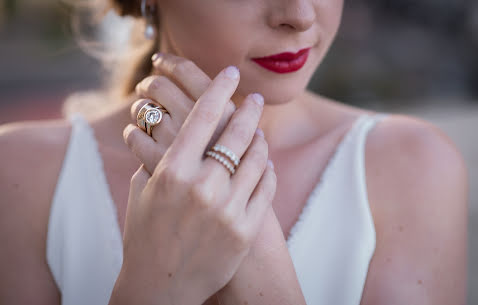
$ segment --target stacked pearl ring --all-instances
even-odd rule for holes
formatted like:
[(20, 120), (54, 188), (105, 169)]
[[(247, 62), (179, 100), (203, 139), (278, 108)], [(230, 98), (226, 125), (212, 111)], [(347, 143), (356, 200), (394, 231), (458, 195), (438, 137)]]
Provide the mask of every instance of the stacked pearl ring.
[(223, 165), (229, 170), (231, 174), (234, 174), (236, 169), (238, 166), (240, 161), (236, 154), (233, 152), (228, 148), (224, 146), (219, 144), (215, 144), (206, 154), (207, 156), (211, 157), (219, 162)]

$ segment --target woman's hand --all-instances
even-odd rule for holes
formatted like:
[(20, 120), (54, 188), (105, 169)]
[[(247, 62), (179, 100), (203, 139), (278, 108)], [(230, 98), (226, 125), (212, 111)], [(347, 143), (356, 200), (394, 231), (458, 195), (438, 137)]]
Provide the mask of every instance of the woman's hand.
[(137, 171), (132, 179), (124, 233), (124, 258), (118, 286), (123, 282), (127, 286), (133, 285), (136, 295), (141, 295), (141, 302), (151, 302), (168, 295), (166, 302), (174, 301), (183, 304), (200, 304), (229, 282), (243, 258), (247, 255), (275, 193), (276, 178), (272, 169), (267, 166), (267, 144), (262, 137), (254, 133), (258, 124), (263, 106), (254, 101), (251, 94), (246, 98), (241, 109), (235, 112), (217, 142), (230, 148), (242, 159), (234, 175), (230, 177), (229, 171), (217, 161), (210, 158), (204, 158), (204, 153), (208, 146), (228, 103), (238, 84), (239, 79), (232, 78), (222, 70), (194, 105), (175, 138), (162, 156), (156, 151), (161, 138), (156, 138), (161, 127), (168, 128), (167, 122), (174, 128), (175, 113), (163, 103), (171, 114), (170, 118), (155, 126), (152, 138), (132, 124), (125, 131), (126, 142), (135, 147), (134, 151), (146, 160), (148, 156), (160, 162), (146, 171), (146, 164)]
[[(293, 304), (305, 304), (283, 233), (279, 222), (271, 206), (263, 220), (262, 229), (258, 233), (254, 244), (229, 283), (217, 295), (222, 304), (234, 304), (247, 300), (252, 304), (267, 304), (283, 302)], [(142, 97), (151, 99), (169, 105), (178, 111), (187, 107), (180, 107), (176, 105), (193, 105), (193, 101), (183, 95), (184, 91), (195, 100), (204, 92), (211, 82), (210, 78), (197, 67), (179, 57), (166, 53), (163, 59), (155, 62), (158, 72), (167, 76), (158, 78), (153, 76), (138, 84), (137, 93)], [(133, 120), (138, 110), (146, 101), (142, 100), (136, 103), (132, 108)], [(148, 160), (141, 154), (140, 159), (144, 162), (149, 162), (152, 169), (156, 163), (154, 156)], [(222, 121), (227, 123), (232, 113), (222, 116)], [(165, 145), (165, 134), (160, 137), (160, 145)], [(207, 304), (216, 304), (215, 299), (211, 298)], [(224, 127), (220, 127), (216, 131), (221, 133)], [(177, 66), (186, 63), (186, 68)], [(270, 280), (271, 277), (276, 278), (275, 282)], [(134, 150), (134, 144), (129, 146)], [(156, 159), (160, 159), (160, 152)], [(243, 111), (241, 107), (237, 112)]]
[[(157, 72), (163, 75), (154, 75), (147, 77), (136, 85), (136, 93), (140, 98), (131, 107), (132, 120), (136, 122), (136, 116), (142, 106), (151, 101), (161, 104), (168, 110), (169, 115), (164, 115), (161, 123), (153, 128), (152, 137), (155, 141), (146, 141), (139, 145), (135, 141), (144, 137), (143, 132), (131, 124), (124, 133), (125, 141), (138, 158), (143, 162), (147, 171), (151, 173), (176, 137), (185, 120), (190, 113), (195, 103), (207, 89), (210, 85), (211, 79), (192, 62), (180, 57), (170, 54), (164, 54), (163, 58), (153, 61)], [(209, 143), (208, 148), (216, 142), (236, 109), (235, 104), (228, 99), (225, 110)], [(257, 112), (250, 115), (257, 116)], [(253, 107), (251, 111), (257, 111)], [(138, 138), (135, 133), (140, 134)]]

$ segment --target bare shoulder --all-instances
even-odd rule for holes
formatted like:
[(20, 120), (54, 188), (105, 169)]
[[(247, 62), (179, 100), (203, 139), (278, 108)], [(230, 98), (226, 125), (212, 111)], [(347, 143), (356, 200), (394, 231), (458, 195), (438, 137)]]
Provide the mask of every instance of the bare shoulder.
[(49, 121), (34, 121), (16, 122), (0, 125), (0, 168), (0, 237), (0, 267), (2, 271), (0, 277), (0, 304), (25, 304), (29, 303), (44, 304), (59, 304), (59, 297), (58, 292), (46, 262), (45, 253), (46, 234), (51, 201), (67, 147), (71, 129), (70, 124), (63, 120), (53, 120)]
[[(0, 125), (0, 160), (2, 170), (0, 176), (3, 183), (0, 184), (2, 188), (2, 197), (6, 194), (16, 195), (21, 196), (24, 200), (30, 198), (34, 201), (38, 201), (39, 195), (45, 193), (44, 187), (48, 184), (54, 183), (62, 163), (63, 155), (65, 154), (71, 129), (71, 126), (65, 120), (50, 120), (48, 121), (32, 121), (16, 122)], [(2, 208), (6, 205), (12, 205), (17, 204), (12, 202), (8, 203), (3, 201)]]
[(441, 129), (429, 122), (416, 117), (405, 115), (390, 115), (371, 130), (367, 138), (365, 152), (365, 161), (368, 196), (375, 224), (377, 241), (375, 253), (371, 262), (361, 304), (466, 304), (467, 230), (467, 212), (468, 174), (463, 156), (454, 143)]

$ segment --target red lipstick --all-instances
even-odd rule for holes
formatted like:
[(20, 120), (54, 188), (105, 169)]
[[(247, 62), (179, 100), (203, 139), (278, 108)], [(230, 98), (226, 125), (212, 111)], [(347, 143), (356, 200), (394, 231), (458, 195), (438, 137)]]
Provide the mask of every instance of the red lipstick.
[(296, 53), (292, 53), (288, 52), (277, 54), (270, 56), (259, 58), (253, 58), (252, 60), (261, 66), (265, 68), (274, 72), (281, 73), (288, 73), (296, 71), (303, 67), (308, 57), (309, 52), (310, 48), (305, 48)]

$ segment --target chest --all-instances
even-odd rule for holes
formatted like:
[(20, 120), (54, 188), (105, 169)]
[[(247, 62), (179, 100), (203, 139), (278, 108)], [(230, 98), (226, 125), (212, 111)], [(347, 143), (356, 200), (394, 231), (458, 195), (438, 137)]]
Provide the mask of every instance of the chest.
[[(336, 151), (340, 137), (311, 143), (295, 149), (272, 152), (269, 157), (274, 161), (277, 178), (277, 184), (276, 193), (272, 204), (281, 227), (286, 240), (291, 229), (294, 225), (299, 217), (312, 191), (317, 187), (321, 180), (323, 173)], [(110, 192), (118, 213), (117, 218), (121, 232), (124, 232), (124, 225), (128, 200), (130, 179), (141, 163), (124, 162), (106, 153), (102, 157), (104, 161), (104, 167), (106, 178), (109, 184)], [(219, 304), (215, 294), (204, 303), (206, 305), (214, 305)]]
[[(315, 141), (299, 147), (270, 153), (269, 157), (273, 160), (277, 177), (277, 182), (276, 193), (272, 204), (284, 234), (284, 238), (286, 238), (300, 215), (311, 193), (318, 185), (321, 181), (323, 173), (329, 162), (336, 151), (340, 136), (323, 138), (321, 141)], [(104, 169), (110, 192), (118, 213), (117, 217), (121, 232), (124, 232), (124, 225), (128, 201), (130, 178), (138, 168), (140, 164), (139, 162), (125, 162), (125, 160), (100, 149), (104, 163)]]

